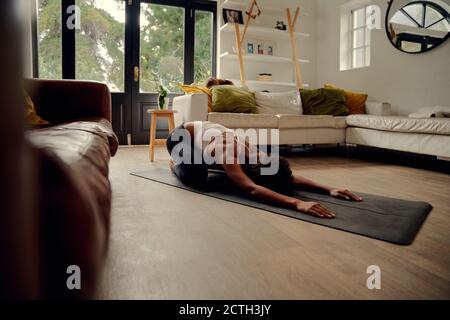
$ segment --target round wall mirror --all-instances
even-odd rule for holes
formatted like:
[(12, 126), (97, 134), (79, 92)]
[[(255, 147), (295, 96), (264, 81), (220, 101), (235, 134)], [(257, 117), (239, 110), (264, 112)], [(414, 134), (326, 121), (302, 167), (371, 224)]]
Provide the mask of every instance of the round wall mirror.
[(389, 40), (396, 48), (403, 52), (410, 53), (420, 53), (425, 52), (437, 47), (447, 40), (450, 35), (450, 6), (447, 0), (430, 0), (418, 1), (396, 0), (391, 0), (388, 9), (386, 17), (386, 29)]

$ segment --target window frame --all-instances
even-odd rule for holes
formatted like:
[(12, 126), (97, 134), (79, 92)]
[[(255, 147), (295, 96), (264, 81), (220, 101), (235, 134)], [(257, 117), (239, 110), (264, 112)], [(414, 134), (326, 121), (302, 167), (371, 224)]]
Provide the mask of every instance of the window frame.
[[(70, 30), (64, 22), (70, 17), (72, 13), (67, 13), (67, 8), (75, 4), (76, 0), (61, 0), (61, 14), (62, 56), (62, 70), (61, 79), (76, 79), (76, 29)], [(217, 7), (212, 8), (213, 5), (217, 6), (216, 2), (209, 0), (176, 0), (172, 1), (162, 0), (147, 0), (141, 2), (148, 2), (156, 4), (169, 5), (170, 4), (184, 8), (186, 14), (192, 14), (196, 11), (204, 11), (211, 12), (213, 16), (212, 39), (213, 43), (212, 52), (212, 76), (216, 76), (217, 70)], [(30, 20), (32, 33), (32, 45), (33, 77), (39, 79), (39, 45), (37, 0), (33, 0)], [(190, 28), (186, 31), (185, 45), (185, 79), (189, 80), (194, 79), (194, 55), (195, 45), (195, 22), (190, 25), (185, 25), (185, 28)], [(129, 71), (126, 63), (124, 73)], [(132, 0), (140, 3), (142, 0)], [(123, 0), (122, 1), (128, 2), (131, 0)], [(127, 86), (125, 84), (125, 91)]]
[(32, 61), (32, 74), (33, 78), (38, 78), (39, 74), (39, 44), (38, 39), (39, 35), (38, 28), (38, 7), (37, 9), (38, 4), (37, 0), (32, 0), (30, 7), (31, 9), (30, 13), (31, 17), (30, 19), (31, 27), (31, 39)]
[[(371, 66), (370, 65), (370, 58), (367, 62), (367, 55), (371, 53), (371, 42), (370, 31), (366, 23), (367, 19), (367, 11), (368, 5), (364, 5), (362, 6), (351, 10), (350, 16), (351, 20), (351, 26), (349, 31), (350, 45), (350, 59), (351, 59), (350, 63), (351, 69), (357, 69)], [(363, 62), (362, 66), (355, 66), (355, 56), (357, 51), (362, 49), (364, 50), (363, 57)], [(363, 10), (363, 17), (364, 25), (357, 27), (355, 27), (355, 16), (357, 12)], [(363, 30), (363, 44), (360, 46), (355, 46), (355, 35), (358, 30)], [(367, 38), (370, 40), (367, 42)], [(369, 37), (366, 36), (369, 34)]]
[[(366, 21), (362, 27), (354, 28), (354, 15), (353, 13), (364, 8), (364, 16), (367, 21), (367, 9), (373, 4), (373, 0), (353, 0), (346, 3), (341, 6), (340, 33), (340, 71), (346, 71), (369, 67), (371, 63), (371, 49), (372, 45), (371, 40), (371, 29), (368, 27)], [(354, 31), (359, 29), (364, 29), (364, 45), (354, 49)], [(362, 48), (364, 49), (364, 65), (362, 66), (355, 67), (353, 59), (355, 51)], [(369, 42), (366, 44), (367, 37), (369, 37)]]
[[(70, 17), (71, 13), (67, 13), (67, 8), (72, 5), (75, 5), (75, 0), (61, 0), (61, 10), (60, 14), (61, 18), (61, 46), (62, 50), (61, 54), (62, 60), (61, 71), (62, 69), (61, 79), (75, 79), (75, 30), (70, 30), (64, 22)], [(39, 30), (38, 4), (38, 0), (32, 0), (31, 9), (31, 19), (30, 19), (32, 34), (32, 44), (33, 78), (39, 78), (39, 41), (38, 39), (39, 35), (38, 28)]]

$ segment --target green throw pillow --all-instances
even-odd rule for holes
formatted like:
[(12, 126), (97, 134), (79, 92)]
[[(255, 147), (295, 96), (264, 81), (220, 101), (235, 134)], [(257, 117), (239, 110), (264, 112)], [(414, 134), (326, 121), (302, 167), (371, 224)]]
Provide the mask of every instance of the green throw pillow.
[(345, 103), (345, 94), (343, 90), (335, 89), (323, 89), (307, 90), (309, 89), (301, 89), (301, 94), (303, 110), (303, 114), (308, 115), (323, 115), (342, 116), (346, 116), (349, 114), (349, 110)]
[(254, 93), (250, 92), (248, 89), (234, 86), (232, 85), (222, 85), (220, 86), (214, 86), (211, 88), (212, 98), (212, 111), (215, 112), (240, 113), (258, 113)]

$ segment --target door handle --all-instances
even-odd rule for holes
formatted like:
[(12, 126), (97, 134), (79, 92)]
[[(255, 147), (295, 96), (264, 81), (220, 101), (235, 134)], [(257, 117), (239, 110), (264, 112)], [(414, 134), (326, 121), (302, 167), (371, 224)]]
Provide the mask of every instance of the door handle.
[(139, 68), (140, 67), (136, 66), (134, 68), (134, 82), (138, 82), (139, 80)]

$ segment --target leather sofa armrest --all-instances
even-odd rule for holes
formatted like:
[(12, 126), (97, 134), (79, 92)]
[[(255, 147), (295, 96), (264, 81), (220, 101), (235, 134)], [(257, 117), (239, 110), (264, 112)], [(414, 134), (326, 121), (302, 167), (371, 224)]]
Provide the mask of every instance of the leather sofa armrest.
[(389, 103), (377, 102), (366, 102), (366, 114), (373, 115), (383, 116), (387, 116), (391, 115), (391, 106)]
[(190, 94), (174, 98), (173, 103), (173, 110), (178, 111), (175, 115), (175, 122), (177, 126), (184, 122), (195, 121), (207, 121), (208, 115), (208, 96), (205, 94)]
[(111, 95), (108, 86), (98, 82), (88, 81), (66, 80), (55, 80), (27, 79), (25, 82), (25, 87), (28, 93), (31, 97), (40, 116), (52, 124), (66, 122), (88, 118), (104, 118), (111, 121)]

